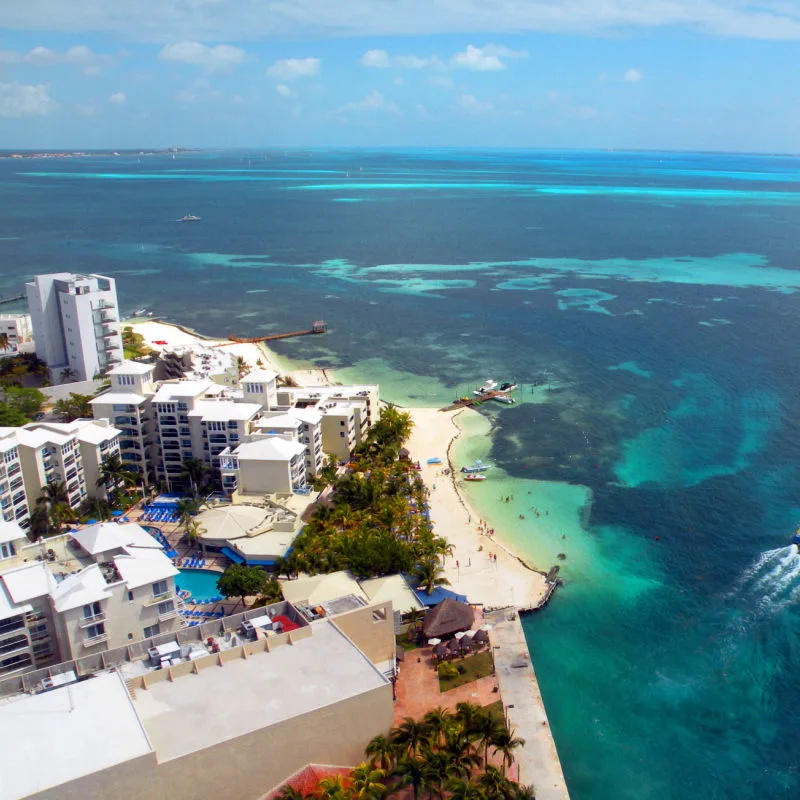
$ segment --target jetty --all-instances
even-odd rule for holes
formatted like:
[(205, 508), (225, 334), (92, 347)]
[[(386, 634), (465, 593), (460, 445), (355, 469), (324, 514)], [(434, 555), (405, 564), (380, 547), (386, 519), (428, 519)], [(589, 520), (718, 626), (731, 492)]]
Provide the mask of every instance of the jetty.
[(490, 635), (494, 666), (497, 675), (506, 723), (515, 735), (525, 740), (525, 745), (515, 753), (517, 775), (512, 771), (511, 778), (524, 785), (532, 784), (535, 788), (537, 800), (570, 800), (567, 787), (528, 648), (518, 614), (511, 610), (484, 614), (484, 619), (493, 625)]
[(254, 344), (302, 336), (323, 334), (327, 332), (327, 325), (324, 320), (319, 320), (314, 322), (310, 329), (301, 330), (284, 333), (274, 334), (256, 337), (243, 338), (243, 337), (228, 336), (228, 340), (232, 342)]
[(509, 397), (508, 391), (487, 391), (479, 396), (469, 397), (464, 397), (439, 410), (445, 412), (461, 408), (466, 408), (481, 404), (485, 401), (498, 397)]
[(0, 304), (4, 304), (26, 299), (26, 294), (19, 294), (19, 295), (4, 297), (0, 297)]

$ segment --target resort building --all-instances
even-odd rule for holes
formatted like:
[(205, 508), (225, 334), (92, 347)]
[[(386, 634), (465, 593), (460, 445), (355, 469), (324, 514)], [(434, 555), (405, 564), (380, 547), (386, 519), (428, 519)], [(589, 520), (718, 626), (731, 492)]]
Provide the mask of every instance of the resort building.
[[(102, 657), (88, 656), (0, 683), (0, 771), (6, 796), (59, 800), (83, 800), (88, 797), (168, 798), (223, 797), (233, 800), (255, 800), (310, 763), (355, 765), (362, 761), (365, 746), (376, 734), (388, 735), (393, 719), (392, 685), (374, 659), (395, 653), (391, 606), (369, 607), (310, 625), (289, 604), (282, 602), (104, 653)], [(46, 758), (41, 747), (30, 747), (47, 730)]]
[(99, 523), (76, 532), (30, 543), (23, 530), (13, 523), (1, 523), (0, 528), (0, 553), (4, 554), (0, 562), (0, 676), (38, 669), (54, 661), (71, 659), (99, 653), (180, 628), (179, 599), (176, 595), (174, 579), (178, 571), (164, 553), (161, 544), (136, 524)]
[(236, 495), (241, 498), (258, 497), (273, 493), (291, 493), (305, 488), (306, 482), (305, 445), (297, 441), (285, 439), (279, 435), (250, 441), (240, 445), (234, 450), (227, 449), (221, 453), (219, 461), (224, 491), (229, 496)]
[(0, 337), (5, 336), (5, 346), (0, 347), (0, 353), (7, 352), (12, 352), (18, 350), (20, 344), (26, 343), (32, 341), (32, 333), (31, 316), (28, 314), (17, 313), (15, 314), (4, 314), (0, 315)]
[(48, 364), (53, 382), (62, 382), (62, 373), (69, 372), (74, 379), (84, 382), (104, 373), (123, 360), (123, 352), (115, 283), (114, 279), (94, 274), (56, 273), (36, 276), (34, 280), (25, 285), (37, 356)]
[(17, 428), (0, 428), (0, 511), (5, 522), (16, 522), (24, 531), (30, 527), (29, 513), (18, 443), (16, 436)]
[(109, 371), (111, 385), (109, 390), (90, 401), (95, 419), (107, 419), (120, 430), (120, 457), (128, 469), (138, 473), (146, 480), (155, 480), (156, 472), (155, 467), (158, 455), (157, 426), (152, 404), (157, 389), (153, 381), (154, 365), (127, 360)]

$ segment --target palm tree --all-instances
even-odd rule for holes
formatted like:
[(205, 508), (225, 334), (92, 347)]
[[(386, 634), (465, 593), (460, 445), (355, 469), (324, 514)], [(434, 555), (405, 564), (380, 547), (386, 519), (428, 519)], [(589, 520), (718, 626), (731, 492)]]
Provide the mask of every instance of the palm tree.
[(424, 722), (416, 720), (409, 716), (407, 716), (400, 725), (391, 731), (390, 738), (392, 742), (409, 755), (415, 755), (419, 749), (423, 742), (427, 741), (429, 737), (429, 728)]
[(100, 498), (92, 498), (87, 500), (81, 511), (90, 517), (98, 519), (102, 521), (108, 521), (111, 517), (111, 507), (107, 501)]
[(250, 366), (242, 356), (236, 356), (236, 368), (238, 372), (239, 378), (241, 378), (250, 370)]
[(482, 712), (477, 718), (471, 729), (471, 733), (474, 733), (477, 739), (483, 747), (483, 762), (485, 767), (488, 766), (488, 753), (489, 749), (497, 739), (508, 733), (506, 726), (494, 716), (482, 710)]
[(77, 381), (78, 377), (78, 373), (73, 369), (68, 367), (62, 370), (60, 374), (60, 381), (63, 383), (69, 382), (73, 382)]
[(69, 494), (65, 483), (61, 482), (46, 483), (42, 488), (42, 492), (35, 504), (37, 532), (46, 536), (59, 534), (64, 523), (74, 517), (69, 501)]
[(450, 793), (450, 800), (486, 800), (497, 796), (487, 794), (480, 785), (475, 784), (468, 780), (459, 780), (455, 779), (450, 781), (448, 785), (448, 789)]
[(361, 800), (378, 800), (384, 796), (387, 786), (382, 781), (386, 776), (386, 771), (382, 769), (377, 769), (366, 763), (362, 763), (351, 772), (352, 786), (352, 796)]
[(176, 504), (176, 508), (179, 518), (179, 524), (186, 528), (193, 518), (199, 511), (199, 506), (196, 500), (192, 498), (180, 498)]
[(420, 792), (426, 785), (425, 761), (413, 755), (405, 755), (398, 760), (398, 762), (391, 775), (398, 780), (399, 786), (403, 787), (412, 786), (414, 800), (418, 800)]
[(307, 796), (298, 790), (295, 789), (289, 785), (284, 785), (277, 796), (277, 800), (307, 800)]
[(347, 800), (349, 796), (348, 792), (345, 786), (341, 775), (333, 775), (335, 776), (323, 778), (319, 783), (318, 788), (320, 792), (319, 795), (319, 800)]
[(446, 732), (452, 727), (456, 720), (452, 713), (440, 707), (436, 707), (424, 715), (423, 722), (427, 726), (432, 743), (438, 745), (444, 742)]
[(414, 574), (419, 583), (419, 586), (424, 589), (427, 594), (431, 595), (436, 587), (450, 585), (450, 581), (444, 576), (444, 571), (436, 557), (427, 557), (415, 566)]
[(449, 779), (453, 777), (458, 770), (454, 770), (454, 765), (449, 756), (441, 751), (426, 749), (423, 754), (424, 765), (423, 770), (425, 782), (431, 795), (435, 792), (440, 800), (444, 800), (447, 783)]
[(8, 351), (10, 344), (8, 334), (5, 332), (0, 332), (0, 348), (4, 351)]
[(118, 506), (123, 487), (135, 486), (139, 477), (134, 472), (130, 471), (122, 461), (119, 454), (115, 453), (106, 457), (101, 464), (99, 475), (96, 484), (98, 488), (110, 488), (114, 498), (114, 504)]
[(397, 748), (386, 736), (378, 734), (368, 744), (365, 750), (365, 754), (370, 758), (370, 764), (374, 767), (379, 767), (386, 771), (390, 770), (394, 765)]
[(503, 764), (504, 775), (513, 762), (514, 758), (514, 751), (525, 745), (525, 740), (519, 737), (514, 736), (513, 732), (504, 727), (502, 731), (498, 731), (491, 742), (494, 752), (502, 754)]
[(195, 544), (207, 530), (194, 520), (190, 519), (184, 526), (185, 538), (188, 544)]
[(193, 495), (197, 496), (204, 482), (204, 477), (207, 471), (207, 467), (201, 459), (195, 458), (188, 458), (183, 463), (183, 470), (180, 476), (189, 483)]
[(497, 798), (506, 797), (512, 786), (512, 782), (507, 779), (504, 774), (494, 767), (489, 764), (478, 780), (478, 784), (485, 792), (488, 797), (493, 798)]

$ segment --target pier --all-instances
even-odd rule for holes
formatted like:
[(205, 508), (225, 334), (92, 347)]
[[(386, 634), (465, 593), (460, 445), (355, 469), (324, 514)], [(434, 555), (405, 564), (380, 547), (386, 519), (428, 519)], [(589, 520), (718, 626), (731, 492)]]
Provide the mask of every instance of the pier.
[(250, 343), (254, 344), (308, 335), (315, 335), (327, 333), (327, 325), (324, 320), (318, 320), (308, 329), (256, 337), (243, 338), (232, 336), (228, 336), (229, 341), (237, 343)]
[(24, 294), (18, 294), (20, 295), (4, 297), (0, 297), (0, 304), (5, 304), (25, 299), (26, 295)]
[(497, 397), (510, 397), (509, 393), (502, 391), (488, 391), (478, 396), (462, 398), (447, 406), (439, 410), (445, 412), (461, 408), (466, 408), (474, 406)]
[(528, 648), (518, 614), (511, 609), (484, 615), (484, 619), (493, 625), (490, 635), (494, 665), (499, 684), (506, 721), (509, 728), (515, 735), (525, 740), (525, 745), (514, 754), (519, 774), (510, 776), (521, 784), (534, 786), (537, 800), (569, 800), (568, 791)]

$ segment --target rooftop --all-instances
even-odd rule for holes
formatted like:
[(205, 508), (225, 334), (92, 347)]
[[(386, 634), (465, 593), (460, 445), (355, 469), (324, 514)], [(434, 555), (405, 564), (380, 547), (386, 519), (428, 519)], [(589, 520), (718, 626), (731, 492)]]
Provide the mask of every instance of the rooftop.
[(179, 571), (170, 560), (162, 551), (154, 549), (129, 548), (125, 547), (126, 553), (115, 557), (114, 564), (121, 577), (125, 582), (128, 589), (133, 589), (160, 581), (178, 575)]
[[(118, 674), (108, 672), (84, 681), (34, 695), (20, 694), (0, 702), (0, 773), (3, 777), (0, 787), (0, 797), (9, 799), (25, 797), (152, 752), (152, 747), (134, 709), (126, 688)], [(46, 753), (31, 744), (42, 740), (43, 731), (51, 738)]]
[(129, 405), (138, 405), (146, 400), (145, 396), (130, 392), (121, 392), (109, 391), (95, 397), (88, 402), (92, 405), (106, 405), (110, 404)]
[(237, 738), (251, 732), (341, 701), (387, 684), (387, 680), (349, 640), (332, 624), (326, 621), (315, 626), (311, 636), (273, 650), (226, 662), (222, 668), (204, 669), (196, 675), (150, 684), (147, 691), (138, 692), (133, 704), (161, 763)]
[(126, 360), (121, 363), (107, 372), (108, 375), (145, 375), (151, 373), (155, 367), (151, 364), (147, 364), (131, 360)]
[(315, 606), (350, 595), (353, 595), (368, 603), (368, 598), (355, 578), (347, 571), (339, 571), (333, 573), (310, 576), (303, 575), (293, 580), (281, 580), (280, 585), (285, 599), (295, 605), (299, 603)]
[(241, 460), (270, 461), (286, 461), (305, 452), (305, 446), (299, 442), (289, 441), (277, 437), (273, 437), (240, 444), (233, 453)]
[(162, 545), (152, 536), (136, 523), (123, 524), (107, 522), (101, 522), (75, 532), (71, 536), (82, 548), (92, 555), (96, 555), (115, 550), (121, 550), (126, 546), (158, 550), (162, 549)]
[(239, 403), (228, 400), (209, 400), (198, 402), (194, 409), (188, 413), (190, 417), (200, 417), (206, 421), (226, 421), (231, 420), (246, 421), (254, 417), (262, 409), (261, 405), (252, 403)]
[(197, 397), (205, 393), (211, 385), (211, 381), (207, 380), (192, 381), (182, 380), (176, 382), (166, 383), (162, 383), (153, 398), (154, 402), (169, 402), (179, 399), (177, 398)]
[(3, 520), (0, 519), (0, 543), (5, 543), (27, 538), (26, 534), (17, 523)]
[(65, 577), (51, 592), (56, 611), (61, 612), (79, 607), (111, 597), (106, 579), (99, 565), (93, 563), (92, 565)]
[(397, 574), (360, 581), (360, 585), (371, 603), (391, 601), (394, 611), (403, 614), (416, 610), (423, 611), (425, 607), (408, 584), (402, 575)]
[(252, 370), (242, 377), (240, 382), (243, 383), (247, 382), (251, 383), (256, 382), (262, 382), (266, 383), (277, 379), (279, 373), (269, 370), (259, 369), (257, 368)]

